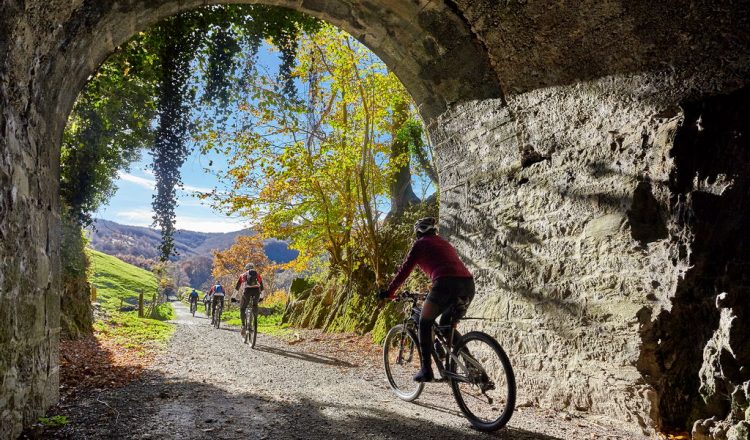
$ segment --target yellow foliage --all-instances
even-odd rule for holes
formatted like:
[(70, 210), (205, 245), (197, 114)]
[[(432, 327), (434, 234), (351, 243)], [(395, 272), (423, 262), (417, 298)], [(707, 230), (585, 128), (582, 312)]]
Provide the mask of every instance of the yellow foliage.
[(287, 301), (288, 297), (287, 293), (283, 290), (276, 290), (267, 296), (263, 298), (263, 303), (265, 307), (273, 307), (278, 304), (285, 305)]
[(213, 251), (214, 258), (212, 268), (212, 274), (215, 280), (220, 280), (227, 290), (228, 293), (234, 289), (236, 282), (244, 271), (245, 272), (244, 266), (248, 263), (254, 264), (256, 271), (263, 277), (264, 286), (268, 289), (273, 287), (274, 272), (279, 268), (269, 260), (264, 251), (263, 239), (258, 234), (251, 236), (238, 236), (231, 247), (223, 251)]

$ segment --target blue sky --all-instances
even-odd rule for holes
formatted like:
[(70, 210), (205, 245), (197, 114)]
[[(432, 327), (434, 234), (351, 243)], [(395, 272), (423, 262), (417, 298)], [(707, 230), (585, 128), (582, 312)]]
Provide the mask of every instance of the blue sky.
[[(177, 228), (205, 232), (226, 232), (239, 230), (249, 226), (240, 216), (229, 216), (215, 211), (203, 201), (199, 200), (193, 195), (197, 192), (207, 192), (218, 185), (216, 178), (204, 170), (209, 160), (214, 160), (214, 166), (220, 166), (226, 162), (226, 158), (215, 154), (202, 155), (196, 150), (188, 158), (182, 168), (182, 177), (185, 189), (178, 192), (179, 200), (176, 221)], [(149, 167), (152, 161), (150, 155), (144, 152), (140, 161), (132, 165), (130, 171), (121, 171), (116, 183), (118, 190), (107, 205), (101, 207), (94, 217), (137, 226), (151, 226), (153, 214), (151, 202), (154, 191), (154, 176)]]
[[(178, 192), (179, 204), (176, 210), (176, 228), (204, 232), (227, 232), (239, 230), (250, 226), (241, 216), (230, 216), (212, 209), (206, 201), (201, 201), (195, 197), (196, 192), (208, 192), (221, 184), (214, 175), (206, 170), (209, 162), (213, 163), (212, 168), (226, 166), (227, 158), (212, 151), (202, 155), (195, 147), (181, 169), (181, 173), (184, 189)], [(153, 173), (150, 168), (152, 157), (144, 150), (141, 160), (131, 165), (130, 171), (121, 171), (116, 182), (118, 189), (115, 195), (96, 212), (95, 217), (130, 225), (143, 226), (151, 226), (153, 219), (151, 204), (155, 183)], [(278, 52), (270, 45), (265, 43), (259, 48), (256, 65), (260, 69), (276, 72), (279, 65)], [(232, 121), (234, 117), (230, 114), (228, 121)]]
[[(210, 207), (207, 201), (201, 201), (195, 195), (200, 192), (209, 192), (215, 188), (222, 190), (221, 182), (206, 168), (211, 162), (213, 171), (227, 166), (227, 157), (213, 151), (203, 154), (195, 147), (182, 167), (181, 172), (184, 188), (178, 192), (179, 203), (176, 212), (176, 228), (204, 232), (228, 232), (250, 227), (246, 220), (238, 215), (229, 216)], [(139, 226), (151, 226), (153, 219), (151, 204), (155, 185), (154, 176), (151, 168), (152, 158), (148, 152), (144, 151), (140, 160), (132, 165), (128, 171), (121, 171), (116, 182), (118, 189), (115, 195), (95, 213), (95, 218), (110, 220), (118, 223)], [(269, 44), (263, 44), (259, 50), (256, 65), (259, 69), (277, 73), (279, 64), (278, 53)], [(420, 196), (433, 193), (435, 189), (416, 178), (413, 182), (415, 192)], [(230, 113), (226, 123), (230, 124), (236, 118)], [(386, 199), (384, 209), (388, 209)]]

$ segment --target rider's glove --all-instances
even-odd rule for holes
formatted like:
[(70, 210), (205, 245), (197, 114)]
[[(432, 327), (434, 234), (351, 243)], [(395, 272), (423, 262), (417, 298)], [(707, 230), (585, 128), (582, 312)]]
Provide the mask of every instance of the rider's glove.
[(381, 289), (378, 293), (378, 298), (382, 300), (383, 299), (387, 299), (389, 295), (388, 296), (388, 291), (384, 289)]

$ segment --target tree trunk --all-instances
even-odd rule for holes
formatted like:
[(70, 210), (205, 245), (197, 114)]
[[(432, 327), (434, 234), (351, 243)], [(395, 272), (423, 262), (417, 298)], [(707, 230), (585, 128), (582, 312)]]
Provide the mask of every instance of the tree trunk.
[(391, 159), (395, 159), (401, 157), (405, 157), (406, 159), (399, 168), (394, 171), (390, 188), (391, 209), (389, 216), (401, 214), (409, 205), (415, 204), (421, 202), (412, 187), (408, 145), (408, 140), (399, 140), (397, 135), (399, 130), (407, 120), (409, 115), (408, 110), (408, 103), (405, 101), (401, 101), (394, 106), (393, 123), (391, 133), (392, 138), (391, 147)]

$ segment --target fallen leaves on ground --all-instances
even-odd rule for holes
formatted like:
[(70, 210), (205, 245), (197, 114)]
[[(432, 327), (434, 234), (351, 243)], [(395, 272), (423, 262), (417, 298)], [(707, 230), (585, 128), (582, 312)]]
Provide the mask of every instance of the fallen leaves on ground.
[(60, 381), (61, 399), (65, 400), (80, 392), (95, 389), (119, 388), (139, 378), (145, 367), (151, 363), (154, 357), (154, 351), (123, 347), (101, 333), (97, 332), (80, 340), (62, 340), (60, 347)]
[(665, 440), (689, 440), (691, 437), (689, 433), (685, 432), (673, 432), (669, 433), (659, 433), (659, 438)]

